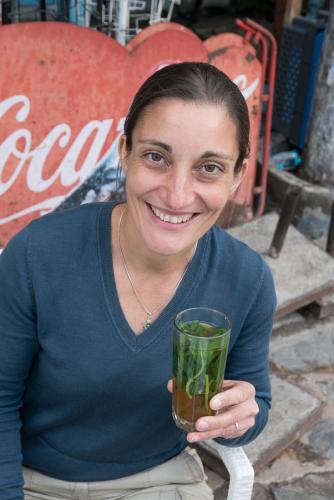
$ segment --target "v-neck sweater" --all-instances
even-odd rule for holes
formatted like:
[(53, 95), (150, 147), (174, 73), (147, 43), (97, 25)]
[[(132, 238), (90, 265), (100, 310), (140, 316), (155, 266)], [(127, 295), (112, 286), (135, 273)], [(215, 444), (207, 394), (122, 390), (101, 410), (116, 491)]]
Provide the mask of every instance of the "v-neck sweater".
[(138, 336), (132, 331), (122, 311), (117, 292), (113, 270), (111, 248), (111, 215), (114, 203), (94, 203), (47, 215), (32, 222), (12, 239), (0, 257), (0, 500), (23, 500), (22, 464), (52, 477), (69, 481), (102, 481), (127, 476), (159, 464), (178, 454), (187, 445), (186, 433), (175, 426), (171, 413), (171, 395), (165, 386), (172, 375), (172, 324), (176, 313), (183, 309), (200, 306), (221, 310), (231, 318), (232, 328), (225, 379), (248, 380), (254, 385), (260, 410), (254, 427), (238, 439), (218, 439), (225, 445), (236, 446), (248, 443), (261, 432), (267, 421), (271, 398), (268, 363), (268, 348), (276, 301), (273, 282), (269, 268), (258, 254), (216, 225), (200, 239), (194, 256), (175, 294), (151, 326)]

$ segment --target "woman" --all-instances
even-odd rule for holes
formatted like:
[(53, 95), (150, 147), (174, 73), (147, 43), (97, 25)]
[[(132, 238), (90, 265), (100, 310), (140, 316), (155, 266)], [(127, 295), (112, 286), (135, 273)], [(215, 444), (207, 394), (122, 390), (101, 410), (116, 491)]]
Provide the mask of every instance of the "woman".
[[(149, 78), (139, 90), (129, 111), (119, 148), (121, 165), (126, 175), (126, 204), (91, 204), (46, 216), (33, 222), (14, 237), (2, 254), (0, 264), (0, 396), (0, 499), (23, 499), (22, 463), (25, 500), (63, 498), (200, 499), (213, 498), (196, 452), (188, 447), (187, 443), (214, 438), (230, 446), (243, 445), (255, 438), (266, 424), (270, 402), (270, 387), (268, 371), (268, 347), (275, 307), (275, 294), (271, 274), (261, 257), (214, 224), (230, 196), (235, 192), (247, 170), (249, 123), (246, 104), (237, 87), (220, 71), (205, 63), (184, 63), (166, 67)], [(172, 321), (178, 311), (195, 306), (205, 306), (224, 311), (232, 320), (233, 327), (223, 392), (211, 399), (210, 406), (219, 412), (216, 416), (198, 418), (195, 432), (187, 434), (175, 426), (171, 414), (171, 372), (171, 341)]]

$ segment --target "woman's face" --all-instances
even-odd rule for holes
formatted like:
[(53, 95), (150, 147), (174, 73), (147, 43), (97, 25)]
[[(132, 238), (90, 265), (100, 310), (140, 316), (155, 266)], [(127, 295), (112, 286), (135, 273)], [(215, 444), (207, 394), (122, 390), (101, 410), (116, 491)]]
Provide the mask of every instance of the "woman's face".
[(246, 161), (239, 174), (234, 174), (234, 167), (239, 154), (235, 125), (224, 108), (209, 104), (190, 103), (175, 99), (166, 99), (158, 101), (144, 110), (133, 132), (131, 151), (127, 151), (124, 136), (120, 140), (120, 156), (122, 165), (126, 175), (126, 187), (128, 211), (127, 216), (139, 244), (143, 244), (152, 251), (164, 255), (171, 255), (191, 249), (196, 240), (202, 237), (215, 222), (229, 198), (237, 188), (246, 169)]

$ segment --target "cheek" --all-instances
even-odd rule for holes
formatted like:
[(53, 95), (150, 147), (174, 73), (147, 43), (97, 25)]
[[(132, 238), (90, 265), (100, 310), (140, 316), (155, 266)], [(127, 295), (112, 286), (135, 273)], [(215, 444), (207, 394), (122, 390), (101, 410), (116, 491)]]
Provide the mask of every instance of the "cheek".
[(138, 193), (136, 194), (144, 193), (148, 191), (157, 184), (156, 183), (153, 175), (148, 175), (146, 170), (141, 165), (133, 164), (128, 168), (126, 176), (126, 187), (127, 191), (131, 191), (133, 193)]
[(224, 182), (224, 184), (212, 186), (207, 187), (202, 190), (202, 194), (201, 196), (203, 200), (205, 200), (206, 205), (210, 211), (221, 211), (224, 207), (230, 196), (230, 191), (229, 187)]

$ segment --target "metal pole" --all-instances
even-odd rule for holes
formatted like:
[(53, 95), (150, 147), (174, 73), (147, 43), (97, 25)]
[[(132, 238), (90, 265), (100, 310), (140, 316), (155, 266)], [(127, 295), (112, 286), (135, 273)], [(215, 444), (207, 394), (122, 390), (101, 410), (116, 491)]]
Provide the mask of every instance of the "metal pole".
[(150, 18), (149, 25), (154, 24), (156, 22), (156, 18), (157, 2), (159, 0), (151, 0)]
[(126, 43), (126, 33), (128, 29), (129, 21), (129, 15), (128, 0), (122, 0), (118, 2), (119, 6), (119, 10), (118, 29), (116, 34), (116, 38), (119, 43), (123, 45), (127, 44)]

